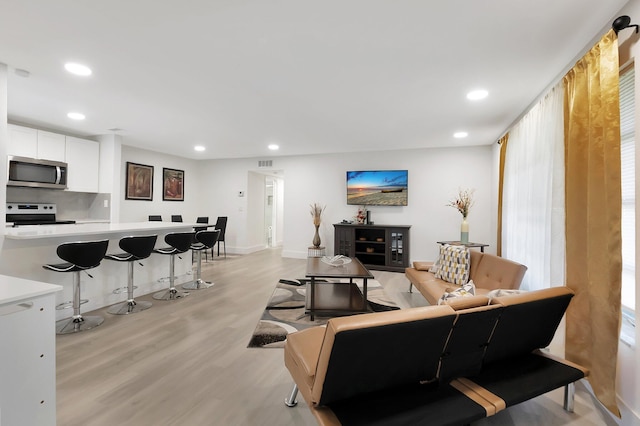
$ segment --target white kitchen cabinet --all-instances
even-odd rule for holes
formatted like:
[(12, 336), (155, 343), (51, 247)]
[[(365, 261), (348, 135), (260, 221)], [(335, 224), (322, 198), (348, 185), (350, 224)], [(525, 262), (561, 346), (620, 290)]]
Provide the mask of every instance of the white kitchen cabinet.
[(92, 192), (97, 193), (99, 185), (99, 143), (94, 141), (67, 136), (65, 155), (68, 166), (67, 177), (67, 186), (69, 191), (82, 192)]
[(55, 161), (65, 162), (65, 136), (60, 134), (38, 130), (37, 132), (38, 136), (37, 141), (37, 158)]
[(25, 425), (52, 426), (56, 425), (55, 346), (55, 292), (60, 291), (61, 286), (0, 275), (0, 334), (2, 341), (0, 350), (0, 425)]
[(8, 155), (65, 162), (65, 136), (60, 134), (35, 129), (16, 125), (8, 124), (9, 134), (9, 138), (7, 150)]
[(8, 127), (8, 139), (7, 154), (9, 155), (33, 158), (37, 158), (38, 130), (26, 127), (9, 124)]

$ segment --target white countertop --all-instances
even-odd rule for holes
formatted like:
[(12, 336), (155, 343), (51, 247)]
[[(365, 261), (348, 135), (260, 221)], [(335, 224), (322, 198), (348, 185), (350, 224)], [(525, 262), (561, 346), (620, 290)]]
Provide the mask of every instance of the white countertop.
[(135, 222), (133, 223), (84, 223), (53, 225), (32, 225), (15, 227), (5, 229), (5, 238), (12, 239), (30, 239), (64, 237), (73, 236), (82, 237), (86, 235), (107, 234), (111, 234), (131, 232), (139, 232), (150, 231), (148, 232), (187, 230), (204, 224), (173, 222)]
[(35, 281), (3, 275), (0, 275), (0, 305), (8, 304), (13, 302), (20, 301), (34, 297), (57, 292), (63, 290), (62, 286)]

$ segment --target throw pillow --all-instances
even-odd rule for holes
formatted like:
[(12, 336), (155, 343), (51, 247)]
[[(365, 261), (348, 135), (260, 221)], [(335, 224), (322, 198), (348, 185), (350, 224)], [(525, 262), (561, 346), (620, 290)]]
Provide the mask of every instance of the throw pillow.
[(432, 273), (437, 274), (440, 268), (441, 262), (444, 256), (444, 248), (450, 246), (446, 244), (444, 245), (440, 245), (439, 248), (439, 256), (428, 271)]
[[(469, 281), (469, 282), (454, 290), (450, 291), (446, 291), (441, 297), (438, 302), (438, 305), (444, 304), (451, 299), (463, 297), (468, 297), (475, 296), (475, 286), (473, 281)], [(450, 288), (446, 290), (451, 290)]]
[(463, 246), (444, 246), (441, 251), (442, 255), (439, 261), (439, 268), (435, 273), (435, 277), (457, 285), (462, 285), (467, 283), (469, 279), (470, 263), (470, 256), (469, 249)]

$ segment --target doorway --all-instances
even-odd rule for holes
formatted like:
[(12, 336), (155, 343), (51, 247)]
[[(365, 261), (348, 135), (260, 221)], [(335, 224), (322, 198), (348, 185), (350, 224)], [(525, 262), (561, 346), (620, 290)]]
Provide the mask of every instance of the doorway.
[(267, 248), (275, 247), (276, 243), (277, 219), (276, 199), (277, 191), (277, 181), (270, 176), (265, 176), (265, 198), (264, 213), (265, 211), (264, 220), (264, 225), (266, 245)]

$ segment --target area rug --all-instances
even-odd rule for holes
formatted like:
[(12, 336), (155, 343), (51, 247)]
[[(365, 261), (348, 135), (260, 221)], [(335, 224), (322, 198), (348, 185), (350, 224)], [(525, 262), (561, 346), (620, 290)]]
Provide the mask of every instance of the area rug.
[[(306, 279), (294, 280), (283, 279), (278, 282), (265, 310), (254, 331), (248, 346), (250, 348), (282, 348), (288, 334), (297, 331), (314, 326), (323, 325), (331, 318), (315, 314), (315, 320), (311, 321), (309, 315), (304, 315), (305, 311)], [(369, 279), (367, 283), (367, 299), (371, 311), (377, 312), (400, 309), (385, 293), (379, 281)], [(362, 291), (362, 280), (354, 280), (358, 285)]]

